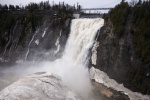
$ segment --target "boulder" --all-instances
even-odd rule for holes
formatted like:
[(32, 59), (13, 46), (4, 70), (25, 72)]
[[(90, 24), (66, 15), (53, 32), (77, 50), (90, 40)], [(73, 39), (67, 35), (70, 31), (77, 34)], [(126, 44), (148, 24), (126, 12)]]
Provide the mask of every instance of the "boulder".
[(27, 76), (22, 79), (21, 79), (7, 87), (0, 92), (0, 100), (80, 100), (82, 99), (66, 87), (58, 76), (54, 75), (48, 75), (48, 74), (44, 72), (40, 72), (38, 73), (37, 73)]

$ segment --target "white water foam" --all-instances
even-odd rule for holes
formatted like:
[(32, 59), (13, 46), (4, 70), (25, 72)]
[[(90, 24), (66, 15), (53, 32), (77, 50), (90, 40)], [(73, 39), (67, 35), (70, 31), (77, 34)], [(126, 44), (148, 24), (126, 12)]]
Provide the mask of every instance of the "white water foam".
[[(55, 61), (51, 63), (52, 62), (42, 63), (44, 64), (44, 68), (50, 72), (58, 75), (62, 78), (63, 82), (76, 91), (80, 93), (82, 93), (82, 95), (86, 95), (88, 91), (89, 93), (90, 91), (91, 86), (90, 81), (89, 74), (87, 66), (89, 60), (88, 58), (89, 50), (92, 46), (95, 41), (96, 36), (99, 29), (103, 26), (104, 22), (104, 20), (99, 18), (95, 19), (76, 19), (72, 20), (71, 32), (65, 48), (64, 54), (63, 54), (62, 58), (58, 59)], [(47, 67), (47, 66), (51, 66), (52, 67)]]

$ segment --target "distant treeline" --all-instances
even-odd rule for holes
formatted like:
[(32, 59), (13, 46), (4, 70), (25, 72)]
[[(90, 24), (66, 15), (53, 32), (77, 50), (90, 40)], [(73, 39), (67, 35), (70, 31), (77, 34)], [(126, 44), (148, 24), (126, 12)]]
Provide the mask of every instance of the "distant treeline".
[(0, 4), (0, 10), (31, 10), (29, 11), (38, 10), (56, 10), (61, 8), (73, 10), (80, 10), (81, 8), (81, 7), (77, 2), (77, 6), (73, 5), (75, 6), (71, 6), (68, 4), (63, 3), (65, 2), (60, 3), (59, 1), (59, 4), (54, 4), (54, 1), (53, 4), (50, 4), (49, 1), (42, 1), (39, 3), (31, 3), (25, 6), (21, 6), (17, 5), (16, 6), (12, 5), (5, 5), (7, 4), (3, 5)]
[[(48, 19), (49, 19), (53, 28), (59, 28), (57, 27), (65, 28), (65, 23), (67, 19), (71, 19), (74, 11), (76, 11), (80, 10), (81, 6), (77, 4), (77, 6), (71, 6), (63, 2), (58, 4), (50, 4), (49, 1), (45, 1), (44, 3), (43, 1), (39, 3), (31, 3), (25, 6), (21, 6), (15, 5), (17, 6), (11, 5), (1, 5), (0, 3), (0, 47), (5, 47), (6, 45), (9, 41), (9, 36), (10, 38), (13, 34), (13, 30), (18, 23), (19, 26), (21, 31), (20, 35), (19, 42), (20, 43), (23, 45), (26, 40), (25, 39), (27, 38), (25, 38), (28, 34), (29, 33), (25, 31), (28, 30), (29, 27), (33, 32), (34, 33), (38, 26), (39, 27), (43, 22), (44, 18), (48, 15)], [(45, 14), (46, 13), (48, 14)]]

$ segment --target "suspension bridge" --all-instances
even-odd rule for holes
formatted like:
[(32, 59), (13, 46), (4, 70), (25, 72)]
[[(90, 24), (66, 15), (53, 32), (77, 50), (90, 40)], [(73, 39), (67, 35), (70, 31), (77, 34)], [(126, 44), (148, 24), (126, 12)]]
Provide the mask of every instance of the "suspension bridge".
[(113, 8), (84, 8), (80, 10), (83, 10), (81, 11), (92, 10), (109, 10)]
[(74, 17), (77, 18), (81, 17), (86, 18), (94, 18), (98, 17), (98, 18), (103, 16), (103, 14), (108, 12), (108, 11), (112, 9), (113, 8), (85, 8), (81, 9), (81, 10), (74, 13)]

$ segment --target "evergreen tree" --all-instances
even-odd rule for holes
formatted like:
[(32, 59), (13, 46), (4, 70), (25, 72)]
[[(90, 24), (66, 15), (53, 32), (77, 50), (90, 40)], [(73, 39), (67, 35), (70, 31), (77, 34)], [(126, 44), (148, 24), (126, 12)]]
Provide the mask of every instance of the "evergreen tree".
[(15, 10), (16, 8), (17, 10), (21, 8), (17, 5), (16, 6)]
[(15, 7), (13, 5), (9, 5), (9, 10), (15, 10)]

